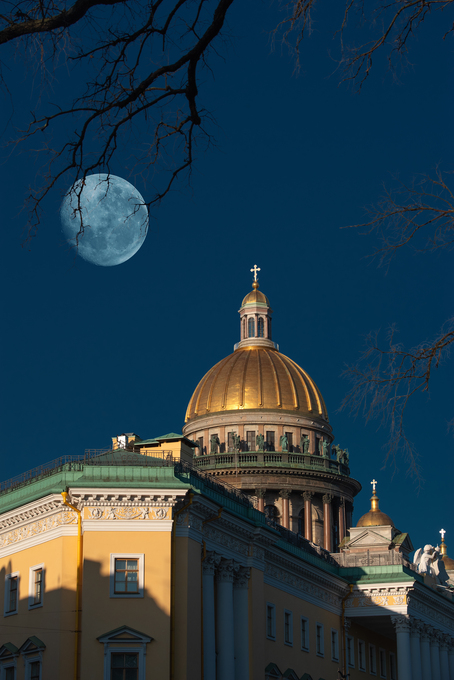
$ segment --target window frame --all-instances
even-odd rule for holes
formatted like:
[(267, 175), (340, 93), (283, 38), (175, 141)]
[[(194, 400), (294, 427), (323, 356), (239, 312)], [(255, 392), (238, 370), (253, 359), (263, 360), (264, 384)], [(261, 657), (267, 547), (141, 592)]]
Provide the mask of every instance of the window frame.
[[(362, 640), (358, 639), (358, 670), (362, 672), (366, 672), (367, 667), (366, 658), (366, 646), (364, 640)], [(364, 666), (362, 666), (361, 661), (361, 660), (363, 656), (363, 660)], [(362, 648), (362, 652), (361, 654), (361, 650)]]
[[(309, 652), (309, 620), (307, 617), (301, 616), (300, 619), (300, 626), (301, 646), (301, 650), (307, 652)], [(305, 622), (304, 641), (303, 640), (303, 621)], [(302, 644), (306, 641), (306, 645)]]
[[(293, 612), (284, 608), (284, 644), (288, 646), (293, 646)], [(288, 621), (288, 629), (289, 635), (288, 640), (286, 634), (287, 630), (287, 619)]]
[[(273, 430), (269, 430), (271, 431), (266, 431), (266, 440), (265, 438), (266, 446), (268, 451), (274, 451), (276, 450), (275, 446), (276, 436), (276, 432)], [(268, 447), (272, 446), (273, 448), (271, 449)], [(273, 435), (270, 438), (269, 435)]]
[[(30, 610), (39, 608), (43, 606), (45, 586), (45, 567), (44, 563), (43, 563), (30, 567), (29, 574), (29, 586), (28, 609)], [(42, 575), (41, 580), (41, 598), (40, 602), (36, 603), (34, 602), (35, 596), (35, 583), (36, 585), (35, 577), (36, 573), (41, 570)]]
[[(144, 553), (110, 553), (110, 567), (109, 590), (110, 599), (138, 599), (144, 597)], [(115, 593), (115, 562), (117, 559), (132, 560), (138, 560), (138, 593)]]
[(6, 671), (12, 668), (14, 671), (14, 680), (16, 680), (17, 676), (17, 655), (13, 655), (10, 659), (5, 659), (2, 664), (0, 661), (0, 680), (6, 680)]
[[(387, 678), (387, 673), (386, 654), (386, 650), (382, 648), (379, 648), (378, 655), (378, 661), (380, 678), (385, 679)], [(383, 659), (383, 663), (382, 665), (382, 661)]]
[(143, 644), (132, 643), (131, 645), (118, 646), (110, 646), (108, 643), (104, 656), (105, 661), (104, 666), (104, 680), (111, 680), (111, 674), (112, 668), (111, 664), (112, 654), (120, 653), (131, 654), (138, 654), (138, 680), (145, 680), (145, 664), (146, 654)]
[(331, 628), (331, 636), (330, 640), (331, 644), (331, 660), (339, 663), (339, 632), (337, 629)]
[(397, 671), (396, 656), (394, 652), (390, 652), (389, 654), (389, 658), (390, 664), (389, 662), (390, 674), (390, 680), (396, 680), (397, 676), (396, 671)]
[[(5, 575), (4, 602), (4, 617), (15, 615), (18, 613), (18, 607), (20, 596), (20, 571), (16, 571)], [(16, 605), (14, 610), (7, 611), (7, 606), (9, 606), (11, 590), (11, 582), (13, 579), (17, 581), (16, 598)]]
[[(266, 602), (266, 638), (275, 641), (276, 639), (276, 609), (275, 605), (269, 602)], [(271, 632), (269, 629), (268, 623), (269, 619), (268, 614), (269, 610), (272, 611), (271, 624)]]
[[(347, 668), (355, 668), (355, 654), (354, 637), (347, 634), (346, 639), (346, 644)], [(350, 642), (350, 647), (348, 646)]]
[(369, 643), (369, 674), (375, 676), (377, 675), (377, 662), (376, 645)]
[[(325, 654), (324, 649), (324, 624), (320, 623), (321, 622), (316, 622), (316, 655), (320, 657), (324, 657)], [(321, 632), (320, 637), (319, 639), (318, 633), (319, 628)], [(318, 643), (318, 642), (320, 638), (320, 649)]]
[(257, 434), (255, 430), (247, 430), (246, 433), (246, 445), (247, 451), (254, 452), (256, 451), (256, 438)]
[(31, 680), (31, 673), (32, 669), (31, 667), (33, 663), (38, 662), (39, 664), (39, 680), (41, 680), (42, 676), (42, 650), (38, 654), (34, 651), (25, 656), (24, 662), (25, 668), (25, 680)]

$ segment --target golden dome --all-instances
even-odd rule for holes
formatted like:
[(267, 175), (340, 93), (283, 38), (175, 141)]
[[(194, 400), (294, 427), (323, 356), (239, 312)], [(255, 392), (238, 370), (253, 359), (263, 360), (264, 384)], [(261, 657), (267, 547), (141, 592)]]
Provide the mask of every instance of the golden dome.
[(371, 510), (362, 516), (357, 523), (357, 527), (386, 526), (394, 526), (394, 523), (388, 515), (380, 511), (379, 506), (379, 500), (374, 489), (371, 499)]
[(298, 412), (328, 421), (328, 415), (322, 395), (309, 375), (293, 361), (272, 348), (257, 346), (239, 349), (218, 363), (206, 373), (195, 390), (189, 403), (186, 415), (186, 422), (198, 416), (214, 413), (247, 409), (274, 410)]
[(247, 304), (252, 304), (265, 305), (270, 308), (270, 304), (268, 298), (262, 292), (258, 290), (259, 286), (258, 282), (254, 281), (253, 284), (253, 290), (246, 295), (243, 300), (241, 307), (243, 307)]
[(454, 570), (454, 560), (450, 558), (447, 554), (447, 548), (446, 544), (444, 540), (444, 536), (443, 534), (440, 546), (441, 555), (445, 566), (446, 571), (447, 570)]

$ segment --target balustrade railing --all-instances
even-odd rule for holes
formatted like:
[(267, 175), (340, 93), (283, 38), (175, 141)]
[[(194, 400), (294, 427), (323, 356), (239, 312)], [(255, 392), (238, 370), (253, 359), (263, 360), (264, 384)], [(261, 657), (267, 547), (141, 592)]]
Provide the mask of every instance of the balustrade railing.
[(209, 454), (194, 457), (194, 466), (198, 468), (209, 469), (244, 467), (256, 465), (261, 466), (271, 466), (276, 465), (282, 467), (293, 467), (305, 469), (325, 469), (335, 474), (349, 475), (349, 467), (340, 462), (318, 455), (303, 454), (299, 453), (283, 452), (255, 451), (257, 452), (236, 452)]

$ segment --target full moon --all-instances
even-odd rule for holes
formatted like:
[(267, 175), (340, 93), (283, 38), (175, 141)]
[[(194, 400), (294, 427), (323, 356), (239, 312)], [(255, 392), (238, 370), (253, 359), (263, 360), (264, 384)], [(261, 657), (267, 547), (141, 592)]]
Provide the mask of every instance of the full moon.
[(61, 207), (60, 214), (63, 232), (68, 243), (76, 248), (77, 253), (88, 262), (101, 266), (113, 266), (123, 263), (135, 255), (142, 245), (147, 234), (148, 224), (148, 210), (141, 195), (133, 185), (118, 176), (105, 174), (94, 174), (74, 183), (65, 196)]

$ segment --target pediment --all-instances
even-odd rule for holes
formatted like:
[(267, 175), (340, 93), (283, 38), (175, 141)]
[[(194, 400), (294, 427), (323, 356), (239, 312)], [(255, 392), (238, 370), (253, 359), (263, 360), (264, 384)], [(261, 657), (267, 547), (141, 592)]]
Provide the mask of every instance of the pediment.
[(136, 642), (143, 643), (149, 643), (154, 639), (150, 636), (125, 625), (104, 634), (98, 637), (97, 640), (102, 643), (113, 643), (117, 642), (132, 643)]
[(275, 663), (269, 663), (265, 669), (265, 673), (269, 679), (274, 678), (281, 678), (281, 673), (278, 667)]
[(7, 659), (8, 657), (12, 657), (16, 656), (19, 652), (19, 649), (13, 644), (8, 642), (3, 644), (0, 648), (0, 659)]
[(364, 532), (350, 540), (348, 544), (348, 548), (357, 547), (373, 546), (384, 545), (389, 546), (390, 542), (389, 536), (384, 535), (372, 529), (368, 528)]
[(35, 636), (31, 636), (25, 641), (19, 649), (18, 653), (22, 654), (26, 654), (38, 651), (45, 650), (46, 646), (40, 639)]

